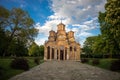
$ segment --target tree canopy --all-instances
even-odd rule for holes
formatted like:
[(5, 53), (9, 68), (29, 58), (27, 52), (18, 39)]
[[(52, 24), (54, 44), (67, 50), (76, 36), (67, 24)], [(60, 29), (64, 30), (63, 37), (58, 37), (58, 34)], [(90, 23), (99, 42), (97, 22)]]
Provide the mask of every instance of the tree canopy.
[(39, 56), (43, 57), (44, 55), (44, 46), (43, 45), (39, 46), (34, 42), (33, 42), (29, 48), (29, 56)]
[[(98, 21), (99, 19), (101, 34), (97, 36), (95, 40), (94, 38), (96, 37), (91, 38), (90, 37), (86, 39), (84, 47), (85, 46), (83, 49), (87, 48), (86, 47), (86, 45), (87, 45), (87, 46), (91, 51), (93, 53), (98, 53), (109, 54), (109, 55), (111, 58), (113, 54), (114, 55), (120, 56), (120, 0), (107, 0), (107, 3), (105, 5), (105, 12), (99, 12)], [(94, 40), (94, 43), (90, 41)], [(86, 43), (86, 42), (89, 43), (87, 44)], [(93, 40), (90, 40), (91, 39)]]
[[(30, 44), (31, 40), (33, 42), (35, 37), (37, 36), (38, 32), (38, 31), (34, 26), (34, 22), (32, 18), (30, 17), (28, 13), (20, 8), (14, 8), (10, 10), (5, 9), (4, 7), (0, 7), (0, 30), (2, 33), (0, 36), (5, 35), (5, 37), (3, 36), (5, 38), (7, 38), (5, 42), (3, 43), (2, 41), (3, 41), (2, 39), (0, 40), (3, 44), (5, 47), (3, 49), (1, 53), (1, 54), (5, 55), (9, 53), (8, 49), (9, 50), (12, 49), (11, 46), (12, 45), (19, 43), (25, 44), (24, 45), (26, 49), (27, 47), (29, 42)], [(5, 43), (7, 44), (5, 46), (4, 43)]]
[(110, 53), (111, 55), (114, 54), (120, 54), (119, 50), (120, 52), (120, 1), (118, 0), (107, 0), (107, 2), (105, 6), (105, 10), (107, 10), (103, 13), (100, 12), (99, 15), (98, 19), (99, 17), (99, 19), (101, 31), (102, 34), (101, 34), (103, 37), (106, 43), (106, 45), (104, 47), (106, 48), (106, 52)]

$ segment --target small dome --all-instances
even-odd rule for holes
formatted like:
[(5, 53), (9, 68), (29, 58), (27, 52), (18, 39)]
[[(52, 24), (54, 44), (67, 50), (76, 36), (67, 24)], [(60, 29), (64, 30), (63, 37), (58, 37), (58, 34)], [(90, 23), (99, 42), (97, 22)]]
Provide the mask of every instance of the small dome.
[(68, 34), (73, 33), (75, 33), (73, 31), (69, 31)]
[(55, 34), (55, 31), (51, 30), (51, 31), (48, 32), (54, 32)]
[(62, 23), (60, 23), (57, 25), (58, 29), (57, 28), (58, 31), (61, 30), (65, 31), (65, 25)]

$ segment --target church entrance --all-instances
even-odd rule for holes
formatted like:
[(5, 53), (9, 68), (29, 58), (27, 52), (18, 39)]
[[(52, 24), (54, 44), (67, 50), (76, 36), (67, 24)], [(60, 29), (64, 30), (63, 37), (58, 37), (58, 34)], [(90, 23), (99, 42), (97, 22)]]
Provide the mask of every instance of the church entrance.
[(64, 50), (60, 50), (60, 60), (63, 60), (64, 58)]
[(48, 45), (47, 50), (47, 59), (50, 59), (50, 47)]
[(52, 48), (52, 59), (54, 59), (54, 48)]

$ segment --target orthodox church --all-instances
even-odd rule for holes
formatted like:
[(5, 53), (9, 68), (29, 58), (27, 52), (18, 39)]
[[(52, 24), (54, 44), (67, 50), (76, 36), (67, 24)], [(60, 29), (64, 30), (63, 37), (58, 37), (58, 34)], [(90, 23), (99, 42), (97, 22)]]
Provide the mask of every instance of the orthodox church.
[(44, 60), (75, 60), (77, 61), (78, 60), (79, 62), (80, 58), (80, 52), (81, 52), (80, 48), (80, 44), (75, 41), (74, 32), (72, 31), (66, 32), (65, 27), (66, 26), (62, 23), (61, 23), (57, 25), (57, 32), (53, 31), (54, 30), (49, 31), (49, 34), (48, 41), (45, 41), (44, 48)]

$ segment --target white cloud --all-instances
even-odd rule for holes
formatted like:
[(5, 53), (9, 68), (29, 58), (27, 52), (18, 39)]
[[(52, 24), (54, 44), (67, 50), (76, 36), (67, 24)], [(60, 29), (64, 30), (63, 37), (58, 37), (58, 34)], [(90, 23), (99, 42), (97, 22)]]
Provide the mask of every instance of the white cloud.
[(35, 42), (39, 45), (43, 45), (47, 39), (47, 37), (41, 38), (39, 37), (35, 39)]
[[(84, 43), (86, 37), (94, 35), (95, 34), (88, 32), (91, 30), (93, 30), (99, 27), (97, 26), (99, 25), (97, 20), (99, 10), (100, 11), (104, 11), (104, 5), (106, 2), (106, 0), (51, 0), (52, 2), (51, 7), (50, 5), (50, 9), (53, 11), (53, 15), (48, 16), (48, 21), (47, 19), (43, 26), (41, 26), (41, 25), (37, 23), (36, 25), (39, 30), (39, 33), (44, 35), (47, 36), (48, 36), (49, 32), (51, 29), (56, 31), (57, 29), (57, 24), (59, 24), (62, 18), (62, 22), (66, 25), (66, 31), (70, 31), (71, 30), (75, 31), (75, 34), (76, 40), (82, 44), (83, 44), (83, 41)], [(45, 37), (44, 39), (46, 39)], [(73, 27), (70, 27), (71, 26)], [(42, 40), (43, 42), (43, 39)]]
[(81, 32), (80, 35), (81, 36), (85, 37), (92, 36), (94, 34), (86, 32)]
[(74, 24), (82, 22), (91, 17), (95, 17), (97, 16), (99, 11), (104, 11), (104, 6), (105, 0), (52, 0), (53, 4), (52, 3), (51, 9), (53, 10), (54, 14), (53, 14), (55, 19), (56, 17), (60, 16), (58, 17), (70, 18), (71, 24)]

